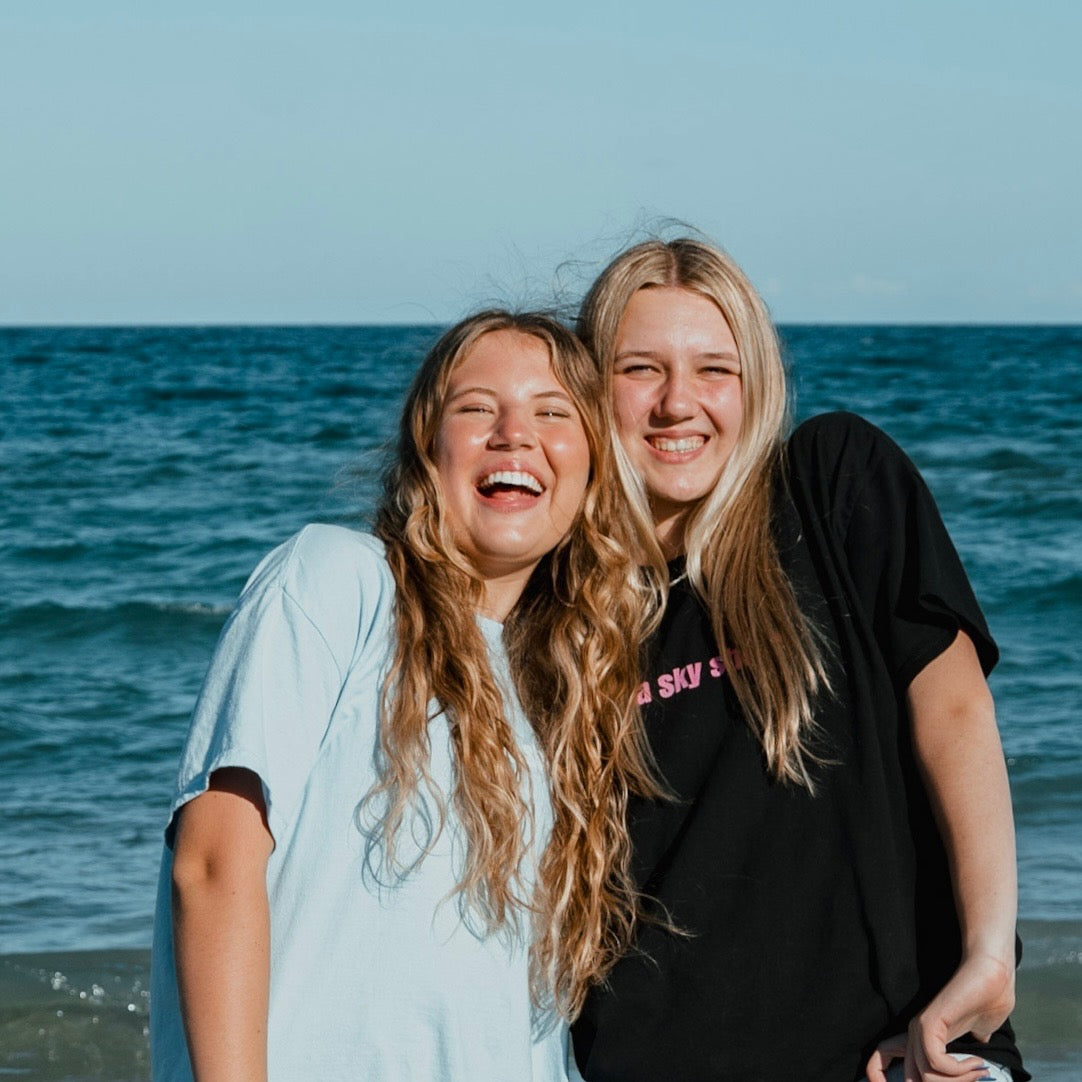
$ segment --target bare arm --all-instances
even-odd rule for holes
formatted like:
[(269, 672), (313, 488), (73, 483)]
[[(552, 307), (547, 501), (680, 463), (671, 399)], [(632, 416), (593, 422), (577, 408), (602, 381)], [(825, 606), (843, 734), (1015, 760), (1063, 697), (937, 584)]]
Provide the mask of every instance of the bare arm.
[(252, 771), (230, 768), (214, 772), (209, 789), (180, 810), (174, 847), (173, 886), (174, 945), (181, 1007), (195, 1082), (266, 1082), (266, 1035), (269, 979), (269, 911), (265, 880), (267, 861), (274, 844), (267, 824), (260, 780)]
[[(906, 1052), (906, 1079), (974, 1077), (973, 1059), (957, 1062), (945, 1052), (946, 1043), (968, 1032), (984, 1041), (1004, 1022), (1014, 1005), (1014, 955), (1017, 890), (1013, 819), (1005, 764), (995, 720), (994, 706), (971, 639), (961, 631), (950, 647), (916, 676), (907, 690), (915, 752), (949, 860), (962, 938), (962, 961), (950, 981), (910, 1024)], [(867, 1074), (878, 1082), (883, 1064), (874, 1055)]]

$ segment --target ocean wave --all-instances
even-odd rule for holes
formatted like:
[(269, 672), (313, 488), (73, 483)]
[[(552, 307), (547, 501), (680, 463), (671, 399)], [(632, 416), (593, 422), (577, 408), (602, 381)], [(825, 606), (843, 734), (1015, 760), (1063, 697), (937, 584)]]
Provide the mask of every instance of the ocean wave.
[(0, 1073), (47, 1082), (58, 1080), (108, 1079), (112, 1082), (141, 1082), (149, 1077), (148, 1027), (149, 987), (149, 959), (147, 951), (115, 951), (62, 954), (12, 955), (0, 959)]
[(216, 386), (198, 386), (194, 387), (167, 387), (161, 388), (149, 387), (142, 390), (143, 398), (150, 402), (189, 401), (196, 402), (237, 401), (250, 397), (250, 391), (245, 388)]
[(335, 444), (353, 441), (358, 437), (351, 424), (338, 423), (324, 426), (314, 433), (312, 437), (313, 441), (322, 444)]
[(371, 385), (355, 382), (340, 381), (320, 384), (314, 388), (315, 393), (321, 397), (334, 399), (341, 398), (366, 397), (372, 393), (373, 389)]
[(167, 631), (175, 633), (185, 629), (208, 629), (223, 622), (232, 610), (232, 606), (215, 605), (201, 602), (145, 601), (135, 600), (111, 606), (91, 607), (71, 607), (51, 602), (37, 603), (0, 612), (0, 632), (15, 634), (39, 632), (64, 637), (71, 637), (119, 630), (133, 633)]
[[(1082, 1063), (1082, 921), (1022, 921), (1018, 927), (1023, 943), (1023, 957), (1017, 980), (1017, 1006), (1012, 1018), (1024, 1054), (1032, 1070), (1040, 1064), (1042, 1069), (1039, 1078), (1075, 1078), (1078, 1074), (1058, 1073), (1059, 1066)], [(1056, 1074), (1044, 1068), (1045, 1063), (1057, 1069)]]
[(1022, 485), (1010, 486), (1000, 485), (996, 490), (971, 491), (966, 502), (982, 514), (985, 521), (992, 521), (999, 524), (1010, 523), (1013, 530), (1020, 524), (1031, 527), (1041, 524), (1079, 522), (1082, 518), (1082, 497), (1072, 488), (1063, 486), (1034, 488), (1031, 480)]
[(1001, 447), (967, 461), (966, 465), (970, 468), (995, 472), (1020, 472), (1038, 475), (1044, 477), (1062, 477), (1066, 471), (1065, 466), (1012, 448)]
[[(143, 1082), (148, 1076), (149, 952), (145, 950), (75, 951), (0, 956), (0, 1072), (51, 1082), (62, 1080), (108, 1079), (112, 1082)], [(1018, 1002), (1012, 1018), (1028, 1063), (1042, 1068), (1042, 1080), (1072, 1078), (1069, 1065), (1078, 1063), (1082, 1052), (1082, 956), (1069, 951), (1057, 960), (1039, 964), (1032, 958), (1034, 939), (1050, 933), (1066, 942), (1079, 935), (1078, 923), (1053, 925), (1022, 924), (1026, 950), (1018, 978)]]
[(160, 551), (162, 546), (149, 543), (135, 543), (128, 541), (108, 545), (94, 544), (71, 540), (43, 544), (39, 543), (13, 547), (7, 552), (12, 559), (36, 562), (65, 563), (86, 557), (104, 557), (110, 560), (120, 561)]
[(1058, 634), (1056, 624), (1062, 624), (1063, 632), (1073, 637), (1076, 632), (1077, 607), (1082, 606), (1082, 571), (1039, 580), (1031, 570), (1029, 581), (1007, 589), (997, 600), (998, 604), (1014, 612), (1028, 612), (1057, 613), (1057, 622), (1045, 629), (1048, 635)]

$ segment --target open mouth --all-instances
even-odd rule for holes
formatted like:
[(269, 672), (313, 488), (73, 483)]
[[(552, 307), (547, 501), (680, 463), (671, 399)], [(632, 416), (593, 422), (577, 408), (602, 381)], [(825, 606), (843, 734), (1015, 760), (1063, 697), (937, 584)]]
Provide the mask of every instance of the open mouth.
[(536, 477), (526, 471), (509, 471), (503, 470), (490, 473), (481, 478), (476, 485), (479, 492), (487, 498), (495, 498), (527, 495), (536, 496), (543, 494), (544, 487)]
[(703, 446), (707, 440), (701, 435), (695, 435), (677, 438), (670, 438), (658, 436), (647, 437), (647, 442), (658, 451), (672, 453), (684, 453), (696, 450)]

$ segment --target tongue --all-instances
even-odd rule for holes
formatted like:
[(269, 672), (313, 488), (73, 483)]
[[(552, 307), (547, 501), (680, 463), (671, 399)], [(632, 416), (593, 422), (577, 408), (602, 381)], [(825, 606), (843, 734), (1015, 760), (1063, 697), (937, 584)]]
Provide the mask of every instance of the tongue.
[(498, 483), (493, 485), (480, 487), (480, 491), (486, 498), (509, 498), (513, 496), (537, 496), (535, 492), (527, 487), (502, 483)]

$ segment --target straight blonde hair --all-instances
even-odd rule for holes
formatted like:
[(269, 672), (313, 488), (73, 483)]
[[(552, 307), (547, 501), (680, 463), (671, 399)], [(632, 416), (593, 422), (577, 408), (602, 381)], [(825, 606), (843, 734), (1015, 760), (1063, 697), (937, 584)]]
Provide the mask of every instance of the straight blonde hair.
[[(739, 439), (711, 492), (689, 511), (684, 530), (687, 577), (708, 608), (721, 656), (740, 660), (726, 667), (746, 718), (761, 743), (770, 772), (777, 778), (812, 787), (808, 766), (816, 757), (810, 749), (814, 696), (829, 684), (818, 635), (800, 609), (791, 583), (782, 568), (771, 528), (774, 496), (783, 466), (783, 441), (788, 429), (787, 387), (778, 339), (765, 305), (737, 264), (721, 250), (691, 237), (667, 242), (655, 239), (628, 249), (609, 264), (590, 289), (581, 308), (578, 331), (597, 361), (611, 411), (616, 338), (626, 307), (637, 290), (661, 287), (683, 288), (712, 300), (728, 323), (740, 353), (743, 418)], [(665, 560), (656, 536), (647, 492), (622, 447), (616, 447), (618, 471), (632, 507), (641, 550), (663, 589), (667, 579)]]
[[(467, 841), (464, 871), (456, 889), (489, 933), (511, 924), (523, 908), (532, 913), (531, 984), (535, 1002), (552, 1004), (568, 1018), (578, 1013), (590, 985), (602, 979), (632, 940), (637, 895), (630, 877), (626, 813), (629, 793), (657, 794), (636, 704), (643, 589), (626, 556), (631, 537), (614, 471), (600, 379), (592, 360), (573, 333), (546, 315), (485, 311), (446, 331), (426, 357), (406, 397), (396, 457), (387, 473), (376, 522), (396, 583), (394, 656), (382, 698), (381, 779), (362, 805), (379, 801), (384, 848), (394, 862), (395, 840), (423, 785), (434, 792), (428, 769), (430, 704), (435, 701), (449, 718), (455, 773), (452, 801)], [(537, 338), (549, 351), (554, 374), (578, 408), (591, 452), (592, 471), (582, 507), (568, 535), (541, 561), (503, 628), (516, 691), (545, 751), (555, 821), (531, 898), (525, 898), (520, 873), (532, 825), (521, 787), (528, 770), (508, 723), (478, 623), (468, 615), (480, 607), (484, 584), (454, 543), (432, 451), (452, 371), (485, 334), (508, 329)]]

